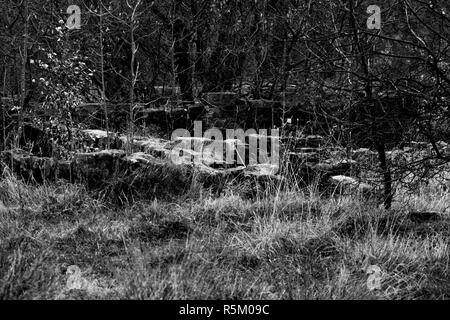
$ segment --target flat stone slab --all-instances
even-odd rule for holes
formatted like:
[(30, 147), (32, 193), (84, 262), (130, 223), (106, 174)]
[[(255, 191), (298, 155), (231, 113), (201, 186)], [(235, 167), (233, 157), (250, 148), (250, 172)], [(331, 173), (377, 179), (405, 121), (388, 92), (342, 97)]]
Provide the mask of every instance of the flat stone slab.
[(337, 175), (339, 176), (334, 176), (330, 177), (330, 183), (337, 188), (339, 188), (341, 193), (354, 192), (366, 194), (373, 192), (374, 188), (370, 185), (366, 183), (362, 183), (352, 177), (341, 175)]

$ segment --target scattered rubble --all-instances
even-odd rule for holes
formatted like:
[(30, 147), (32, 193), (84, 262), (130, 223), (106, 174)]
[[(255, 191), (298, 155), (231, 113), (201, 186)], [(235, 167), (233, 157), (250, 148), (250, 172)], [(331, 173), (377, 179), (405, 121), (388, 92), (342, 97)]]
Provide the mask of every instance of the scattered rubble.
[[(366, 183), (362, 183), (356, 177), (360, 177), (360, 164), (368, 161), (375, 163), (378, 157), (377, 153), (367, 148), (361, 148), (350, 152), (351, 159), (347, 158), (349, 151), (342, 148), (328, 148), (324, 137), (317, 135), (303, 135), (281, 139), (282, 151), (281, 159), (286, 156), (287, 162), (282, 162), (281, 166), (270, 164), (251, 164), (248, 157), (249, 147), (246, 142), (237, 139), (219, 140), (190, 137), (180, 137), (173, 141), (153, 137), (135, 136), (131, 139), (127, 136), (101, 130), (80, 130), (90, 148), (82, 148), (83, 152), (75, 152), (70, 160), (57, 160), (51, 157), (44, 157), (20, 150), (11, 150), (0, 153), (0, 163), (10, 168), (25, 179), (39, 182), (55, 179), (98, 181), (104, 181), (118, 172), (127, 172), (148, 167), (179, 167), (206, 176), (234, 177), (238, 176), (275, 179), (279, 179), (288, 162), (290, 172), (296, 175), (300, 181), (307, 183), (318, 177), (321, 182), (334, 187), (341, 192), (371, 193), (374, 187)], [(414, 153), (431, 151), (430, 145), (419, 142), (412, 142), (401, 149), (389, 151), (387, 155), (391, 161), (410, 161)], [(237, 94), (225, 93), (210, 93), (204, 97), (209, 103), (221, 106), (229, 104), (239, 98)], [(448, 145), (443, 141), (436, 144), (444, 153), (450, 152)], [(271, 101), (251, 101), (255, 105), (266, 106), (271, 104)], [(236, 152), (231, 162), (225, 157), (228, 151)], [(264, 136), (268, 142), (279, 137)], [(262, 135), (250, 135), (250, 138), (260, 138)], [(426, 144), (426, 150), (422, 149)]]
[(358, 181), (354, 178), (342, 175), (333, 176), (329, 179), (331, 184), (339, 194), (347, 194), (352, 193), (350, 194), (356, 193), (364, 195), (369, 195), (374, 192), (374, 188), (370, 185), (366, 183), (362, 183)]

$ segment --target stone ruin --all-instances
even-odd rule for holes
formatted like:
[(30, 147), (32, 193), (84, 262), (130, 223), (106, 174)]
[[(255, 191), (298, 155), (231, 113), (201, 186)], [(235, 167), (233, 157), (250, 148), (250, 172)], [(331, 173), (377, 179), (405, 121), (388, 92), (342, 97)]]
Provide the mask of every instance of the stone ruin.
[[(174, 167), (169, 155), (181, 142), (148, 136), (131, 138), (114, 133), (107, 134), (104, 130), (82, 130), (73, 135), (82, 138), (70, 159), (63, 160), (41, 156), (21, 150), (5, 151), (0, 154), (0, 163), (10, 168), (25, 179), (41, 182), (47, 179), (55, 179), (59, 178), (74, 181), (85, 179), (90, 180), (106, 180), (117, 171), (126, 172), (138, 169)], [(373, 188), (370, 184), (361, 182), (359, 164), (365, 161), (376, 161), (376, 153), (368, 149), (352, 150), (350, 155), (343, 148), (329, 145), (321, 135), (297, 135), (281, 138), (280, 167), (275, 167), (269, 164), (254, 164), (222, 163), (216, 159), (200, 157), (204, 161), (196, 162), (187, 161), (174, 165), (186, 169), (212, 180), (217, 177), (228, 178), (241, 177), (247, 179), (253, 178), (259, 181), (282, 180), (287, 173), (296, 175), (296, 180), (306, 185), (317, 180), (320, 184), (330, 186), (339, 191), (356, 190), (366, 193)], [(240, 98), (238, 94), (230, 92), (222, 93), (206, 93), (201, 102), (191, 105), (172, 108), (152, 108), (139, 110), (145, 124), (158, 124), (162, 129), (175, 125), (187, 128), (195, 120), (202, 120), (209, 127), (216, 127), (220, 129), (235, 128), (271, 128), (275, 125), (279, 127), (283, 105), (279, 102), (267, 100), (245, 100)], [(211, 142), (206, 139), (202, 142), (206, 149)], [(222, 141), (225, 150), (231, 141)], [(295, 113), (287, 116), (295, 117)], [(395, 152), (391, 156), (399, 156)]]

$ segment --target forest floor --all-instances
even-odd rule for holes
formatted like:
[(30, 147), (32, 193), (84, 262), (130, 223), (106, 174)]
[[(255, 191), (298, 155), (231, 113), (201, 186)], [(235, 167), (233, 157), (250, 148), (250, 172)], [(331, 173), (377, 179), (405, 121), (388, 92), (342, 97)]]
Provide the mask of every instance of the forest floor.
[[(110, 200), (86, 190), (84, 186), (59, 182), (38, 185), (26, 184), (5, 172), (0, 180), (0, 299), (439, 299), (450, 298), (450, 210), (450, 194), (431, 183), (408, 195), (399, 193), (392, 209), (387, 212), (376, 203), (353, 196), (322, 195), (312, 187), (308, 190), (267, 191), (250, 198), (242, 196), (245, 186), (227, 187), (219, 198), (193, 184), (184, 197), (175, 197), (169, 200), (139, 200), (119, 206), (111, 204)], [(414, 211), (440, 212), (439, 216), (427, 221), (418, 221), (409, 214)], [(379, 270), (370, 275), (369, 269)]]

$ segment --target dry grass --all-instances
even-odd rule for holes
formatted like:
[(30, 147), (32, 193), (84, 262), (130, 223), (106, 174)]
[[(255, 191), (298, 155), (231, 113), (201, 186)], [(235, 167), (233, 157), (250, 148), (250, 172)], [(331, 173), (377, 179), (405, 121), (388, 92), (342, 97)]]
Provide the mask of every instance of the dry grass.
[[(5, 173), (0, 182), (0, 299), (294, 299), (450, 299), (449, 262), (450, 225), (449, 214), (450, 195), (436, 187), (425, 186), (415, 194), (401, 197), (389, 212), (359, 198), (350, 196), (322, 196), (314, 189), (300, 190), (272, 188), (272, 192), (261, 192), (250, 198), (245, 187), (227, 186), (221, 196), (217, 197), (193, 183), (192, 197), (187, 196), (176, 202), (165, 197), (150, 201), (140, 200), (121, 206), (113, 206), (104, 198), (97, 198), (82, 186), (62, 183), (38, 185), (28, 185)], [(419, 223), (408, 220), (410, 210), (428, 210), (440, 212), (442, 217), (438, 221)], [(381, 288), (370, 291), (367, 285), (368, 276), (365, 271), (369, 265), (378, 265), (382, 271)], [(82, 285), (75, 288), (67, 286), (68, 276), (65, 271), (72, 265), (79, 266)]]

